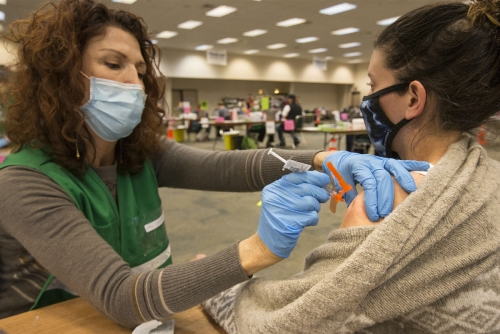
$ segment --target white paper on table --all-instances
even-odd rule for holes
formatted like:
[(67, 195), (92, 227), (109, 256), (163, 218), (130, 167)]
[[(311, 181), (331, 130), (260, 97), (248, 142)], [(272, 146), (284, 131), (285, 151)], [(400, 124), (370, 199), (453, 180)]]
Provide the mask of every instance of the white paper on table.
[(266, 133), (269, 134), (275, 134), (276, 129), (275, 122), (273, 121), (266, 121), (265, 126), (266, 124)]
[(174, 322), (175, 324), (174, 318), (165, 322), (162, 322), (155, 320), (150, 321), (142, 324), (135, 328), (132, 334), (174, 334)]

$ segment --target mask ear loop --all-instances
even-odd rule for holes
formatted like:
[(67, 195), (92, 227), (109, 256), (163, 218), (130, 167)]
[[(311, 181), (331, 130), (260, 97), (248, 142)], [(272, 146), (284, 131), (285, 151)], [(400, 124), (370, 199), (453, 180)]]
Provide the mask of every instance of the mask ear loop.
[(123, 164), (123, 160), (122, 149), (122, 141), (120, 138), (119, 144), (120, 148), (119, 146), (120, 154), (120, 164)]

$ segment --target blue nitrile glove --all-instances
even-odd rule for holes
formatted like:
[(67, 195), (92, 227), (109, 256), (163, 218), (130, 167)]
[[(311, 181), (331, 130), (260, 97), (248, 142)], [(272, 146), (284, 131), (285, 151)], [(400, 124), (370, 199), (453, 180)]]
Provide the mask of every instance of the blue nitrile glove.
[(330, 161), (340, 173), (347, 183), (353, 185), (353, 190), (348, 192), (343, 196), (348, 206), (357, 194), (355, 184), (360, 183), (363, 188), (365, 193), (364, 202), (369, 219), (374, 222), (390, 214), (393, 208), (394, 194), (394, 187), (391, 175), (392, 174), (398, 183), (406, 192), (410, 193), (416, 190), (416, 185), (413, 178), (408, 171), (427, 171), (430, 163), (411, 160), (399, 160), (391, 159), (365, 154), (361, 154), (344, 151), (339, 151), (327, 157), (323, 162), (322, 167), (323, 171), (329, 175), (331, 174), (326, 165), (326, 162)]
[(295, 246), (300, 234), (305, 226), (316, 226), (318, 222), (318, 213), (320, 209), (320, 202), (324, 203), (330, 199), (330, 196), (326, 190), (321, 188), (330, 182), (329, 177), (325, 174), (314, 171), (292, 173), (284, 176), (280, 179), (266, 186), (262, 192), (262, 205), (258, 229), (258, 235), (270, 250), (279, 257), (287, 258)]

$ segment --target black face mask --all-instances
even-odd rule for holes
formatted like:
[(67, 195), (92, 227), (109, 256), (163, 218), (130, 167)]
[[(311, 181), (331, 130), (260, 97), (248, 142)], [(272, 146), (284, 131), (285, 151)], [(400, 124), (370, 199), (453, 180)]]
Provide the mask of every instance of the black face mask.
[(380, 105), (378, 99), (379, 96), (392, 92), (399, 91), (403, 91), (408, 87), (409, 83), (399, 83), (380, 90), (370, 95), (363, 97), (360, 107), (371, 143), (373, 144), (376, 151), (380, 156), (391, 158), (395, 157), (398, 158), (397, 153), (393, 152), (391, 148), (393, 139), (399, 130), (411, 120), (404, 119), (394, 125), (389, 119)]

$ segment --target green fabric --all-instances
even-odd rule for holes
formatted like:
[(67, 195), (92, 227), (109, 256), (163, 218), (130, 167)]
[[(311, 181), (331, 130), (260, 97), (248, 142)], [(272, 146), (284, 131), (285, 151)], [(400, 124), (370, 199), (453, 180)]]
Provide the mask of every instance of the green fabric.
[[(0, 166), (0, 169), (10, 166), (24, 166), (36, 169), (49, 177), (66, 191), (73, 200), (76, 206), (86, 217), (100, 236), (133, 268), (154, 259), (167, 250), (169, 242), (163, 220), (161, 201), (158, 194), (158, 186), (155, 172), (151, 162), (147, 161), (141, 171), (135, 175), (118, 173), (116, 182), (117, 192), (117, 204), (106, 186), (98, 176), (91, 168), (81, 177), (76, 176), (53, 161), (45, 150), (25, 147), (20, 151), (9, 155)], [(145, 226), (153, 221), (158, 221), (158, 227), (146, 232)], [(172, 263), (171, 256), (158, 267), (163, 267)]]
[(244, 136), (242, 141), (241, 148), (242, 150), (249, 149), (257, 149), (258, 147), (258, 146), (255, 140), (252, 138), (248, 136)]

